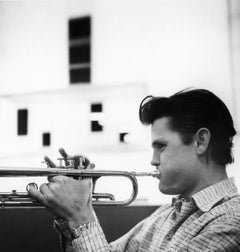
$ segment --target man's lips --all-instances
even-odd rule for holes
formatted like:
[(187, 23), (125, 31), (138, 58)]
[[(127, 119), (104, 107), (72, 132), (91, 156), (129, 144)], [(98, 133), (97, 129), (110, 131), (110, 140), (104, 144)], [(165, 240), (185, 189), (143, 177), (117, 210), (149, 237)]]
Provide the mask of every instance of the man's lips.
[(160, 179), (160, 170), (156, 170), (154, 171), (152, 176), (158, 178), (156, 179)]

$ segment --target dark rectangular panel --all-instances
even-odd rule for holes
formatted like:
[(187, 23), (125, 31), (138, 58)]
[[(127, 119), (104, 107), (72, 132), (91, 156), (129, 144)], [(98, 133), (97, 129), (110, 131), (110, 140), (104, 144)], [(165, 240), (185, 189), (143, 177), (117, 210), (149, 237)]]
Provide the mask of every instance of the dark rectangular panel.
[(51, 134), (49, 133), (43, 133), (42, 136), (42, 142), (43, 146), (50, 146), (51, 144)]
[(28, 110), (26, 109), (19, 109), (17, 112), (17, 131), (18, 135), (27, 135), (28, 127)]
[(102, 103), (92, 103), (91, 106), (91, 112), (102, 112)]
[(71, 84), (80, 83), (89, 83), (90, 81), (90, 68), (81, 68), (79, 69), (74, 69), (70, 70), (70, 80)]
[[(60, 245), (58, 233), (53, 228), (54, 217), (43, 208), (2, 208), (0, 216), (1, 230), (0, 228), (1, 246), (1, 252), (8, 252), (57, 252), (62, 251)], [(113, 241), (129, 231), (129, 230), (143, 219), (147, 217), (157, 209), (157, 206), (134, 206), (126, 207), (119, 206), (115, 207), (95, 207), (95, 210), (108, 241), (109, 242)], [(14, 238), (14, 241), (10, 238)]]
[(83, 63), (90, 62), (90, 44), (84, 44), (86, 45), (82, 45), (71, 47), (70, 46), (69, 53), (69, 59), (71, 64), (74, 63)]
[(69, 38), (72, 39), (88, 37), (90, 37), (91, 33), (90, 17), (80, 17), (82, 18), (71, 19), (69, 22)]
[(103, 126), (98, 123), (100, 122), (96, 121), (91, 121), (91, 131), (94, 132), (99, 132), (103, 131)]

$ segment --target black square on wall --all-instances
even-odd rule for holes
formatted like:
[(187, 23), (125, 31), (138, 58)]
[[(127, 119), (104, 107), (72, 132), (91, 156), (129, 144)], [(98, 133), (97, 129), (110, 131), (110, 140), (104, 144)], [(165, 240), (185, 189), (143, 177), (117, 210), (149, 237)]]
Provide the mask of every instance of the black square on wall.
[(43, 133), (42, 136), (42, 142), (43, 146), (50, 146), (51, 142), (51, 134), (49, 133)]
[(18, 135), (27, 135), (28, 127), (28, 110), (26, 109), (19, 109), (17, 112), (17, 131)]
[(98, 123), (100, 122), (96, 121), (91, 121), (91, 131), (94, 132), (99, 132), (103, 131), (103, 126)]
[(102, 106), (103, 108), (102, 103), (92, 103), (91, 106), (91, 112), (95, 113), (96, 112), (102, 112), (103, 109)]

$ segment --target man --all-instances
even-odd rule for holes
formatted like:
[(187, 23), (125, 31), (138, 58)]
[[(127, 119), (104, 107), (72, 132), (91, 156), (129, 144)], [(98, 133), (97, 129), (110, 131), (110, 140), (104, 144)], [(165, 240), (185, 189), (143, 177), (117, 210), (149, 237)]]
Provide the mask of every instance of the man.
[[(124, 236), (110, 244), (106, 240), (96, 217), (91, 202), (91, 179), (84, 179), (80, 181), (62, 176), (51, 177), (48, 184), (43, 184), (39, 191), (32, 187), (29, 192), (32, 197), (43, 203), (56, 217), (56, 227), (62, 235), (62, 241), (66, 251), (164, 251), (172, 252), (185, 251), (197, 252), (202, 251), (240, 251), (240, 198), (233, 180), (228, 178), (226, 171), (226, 165), (232, 163), (233, 159), (231, 150), (233, 137), (236, 133), (231, 115), (223, 102), (211, 92), (201, 89), (185, 90), (168, 97), (146, 97), (141, 103), (139, 112), (140, 120), (143, 124), (151, 125), (153, 156), (151, 164), (159, 171), (159, 189), (163, 194), (178, 195), (173, 200), (171, 205), (160, 206), (153, 214), (138, 224)], [(55, 165), (47, 158), (46, 160), (53, 166)], [(68, 156), (62, 151), (64, 157)]]

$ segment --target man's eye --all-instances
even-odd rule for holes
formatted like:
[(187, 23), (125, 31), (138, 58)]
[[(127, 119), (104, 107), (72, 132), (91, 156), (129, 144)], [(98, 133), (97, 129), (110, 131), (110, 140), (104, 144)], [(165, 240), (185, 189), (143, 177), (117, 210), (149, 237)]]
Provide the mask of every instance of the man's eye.
[(156, 148), (160, 150), (164, 150), (166, 146), (165, 144), (158, 144), (157, 143)]

